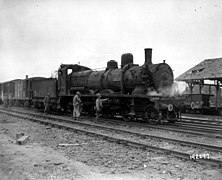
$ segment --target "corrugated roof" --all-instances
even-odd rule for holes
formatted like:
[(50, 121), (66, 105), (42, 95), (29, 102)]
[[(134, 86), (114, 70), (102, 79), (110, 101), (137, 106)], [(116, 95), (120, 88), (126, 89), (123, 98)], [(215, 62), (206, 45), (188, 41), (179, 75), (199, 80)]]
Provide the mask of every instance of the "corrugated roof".
[(198, 64), (181, 75), (174, 80), (178, 81), (182, 81), (197, 80), (201, 80), (208, 79), (212, 80), (217, 79), (222, 79), (222, 58), (216, 58), (212, 59), (207, 59)]

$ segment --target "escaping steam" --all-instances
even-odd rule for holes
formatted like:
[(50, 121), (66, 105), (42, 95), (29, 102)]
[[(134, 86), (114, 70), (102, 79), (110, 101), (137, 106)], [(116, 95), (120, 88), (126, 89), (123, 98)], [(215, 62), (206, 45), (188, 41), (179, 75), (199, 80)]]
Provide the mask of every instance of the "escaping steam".
[(182, 95), (186, 88), (186, 83), (182, 82), (176, 82), (176, 81), (171, 85), (173, 86), (162, 88), (159, 89), (158, 92), (156, 90), (149, 88), (148, 87), (147, 95), (150, 96), (160, 96), (173, 97), (177, 96)]

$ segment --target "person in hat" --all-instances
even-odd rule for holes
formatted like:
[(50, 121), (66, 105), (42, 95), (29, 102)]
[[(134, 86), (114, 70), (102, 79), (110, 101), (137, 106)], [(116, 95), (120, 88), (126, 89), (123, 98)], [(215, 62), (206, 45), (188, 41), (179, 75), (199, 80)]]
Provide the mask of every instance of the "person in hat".
[(101, 94), (99, 93), (96, 94), (97, 98), (95, 104), (97, 105), (95, 106), (96, 112), (96, 121), (98, 121), (98, 118), (102, 115), (101, 112), (103, 105), (102, 104), (103, 102), (108, 100), (108, 98), (106, 99), (101, 99)]
[(44, 108), (45, 106), (44, 110), (44, 114), (47, 115), (49, 111), (50, 103), (51, 101), (50, 97), (50, 93), (48, 93), (47, 96), (46, 95), (43, 102), (44, 104)]
[(81, 94), (78, 90), (76, 93), (76, 94), (73, 99), (73, 108), (74, 106), (73, 112), (73, 116), (74, 120), (77, 119), (77, 121), (80, 115), (80, 109), (82, 101), (81, 100)]

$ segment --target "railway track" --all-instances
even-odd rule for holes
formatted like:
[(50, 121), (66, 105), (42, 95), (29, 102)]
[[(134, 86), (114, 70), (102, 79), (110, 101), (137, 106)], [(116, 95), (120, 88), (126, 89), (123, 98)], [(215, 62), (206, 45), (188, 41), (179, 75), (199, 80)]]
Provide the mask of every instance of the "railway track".
[[(180, 133), (184, 133), (186, 134), (202, 136), (211, 137), (215, 138), (222, 139), (222, 134), (220, 128), (218, 131), (216, 127), (204, 127), (200, 125), (198, 127), (196, 126), (186, 126), (181, 123), (169, 125), (170, 124), (155, 125), (149, 124), (143, 121), (139, 122), (132, 122), (134, 121), (127, 122), (114, 119), (107, 119), (109, 120), (108, 123), (115, 124), (125, 125), (129, 126), (144, 127), (154, 129), (164, 130), (169, 131)], [(100, 118), (100, 121), (108, 122), (106, 118)]]
[(218, 119), (210, 119), (202, 118), (188, 117), (184, 116), (186, 117), (182, 117), (182, 120), (178, 122), (177, 122), (173, 125), (186, 128), (193, 129), (206, 132), (209, 133), (217, 133), (222, 135), (222, 120)]
[(192, 125), (180, 124), (179, 126), (175, 125), (173, 126), (177, 127), (184, 128), (192, 130), (200, 131), (208, 133), (214, 133), (221, 134), (222, 136), (222, 130), (221, 128), (211, 127), (201, 127), (197, 126), (190, 124)]
[(188, 126), (192, 124), (192, 126), (198, 127), (198, 126), (202, 127), (211, 128), (217, 129), (221, 131), (222, 131), (222, 119), (210, 119), (202, 118), (186, 117), (182, 117), (182, 120), (179, 122), (178, 123), (183, 125), (187, 125)]
[(222, 133), (222, 127), (214, 126), (206, 125), (202, 125), (190, 123), (189, 124), (185, 123), (181, 122), (183, 123), (178, 122), (169, 126), (172, 126), (180, 128), (185, 128), (193, 130), (205, 132), (212, 133)]
[(190, 122), (192, 121), (188, 122), (182, 122), (184, 121), (180, 122), (178, 122), (174, 123), (182, 126), (183, 125), (184, 126), (188, 126), (192, 125), (194, 127), (198, 127), (208, 129), (212, 129), (213, 128), (214, 130), (218, 129), (216, 130), (221, 131), (222, 129), (222, 125), (215, 125), (217, 124), (213, 125), (204, 123), (200, 123)]
[(182, 116), (182, 121), (180, 122), (188, 123), (203, 124), (213, 125), (217, 125), (222, 126), (222, 119), (214, 119), (204, 118), (192, 117), (186, 116)]
[[(199, 126), (197, 127), (190, 125), (192, 126), (187, 126), (180, 124), (173, 125), (175, 124), (169, 125), (170, 124), (156, 125), (148, 124), (145, 122), (139, 122), (141, 123), (135, 122), (126, 122), (113, 119), (109, 119), (109, 121), (108, 123), (114, 124), (118, 124), (118, 123), (122, 125), (124, 124), (130, 126), (144, 127), (154, 129), (164, 130), (169, 131), (186, 134), (201, 136), (211, 137), (215, 138), (222, 139), (222, 134), (220, 129), (219, 132), (216, 128), (212, 128), (212, 126), (210, 130), (208, 127), (203, 127)], [(100, 118), (100, 121), (106, 121), (108, 120), (104, 118)]]
[[(203, 148), (206, 150), (208, 150), (222, 153), (222, 148), (218, 146), (208, 145), (210, 144), (204, 144), (187, 141), (176, 139), (168, 138), (159, 136), (155, 136), (151, 134), (140, 133), (127, 130), (123, 129), (110, 127), (93, 123), (89, 123), (71, 120), (67, 118), (63, 118), (54, 116), (43, 116), (39, 114), (16, 111), (12, 111), (0, 110), (0, 112), (4, 113), (21, 118), (27, 119), (33, 121), (38, 122), (57, 127), (62, 128), (73, 131), (101, 137), (109, 141), (112, 141), (130, 146), (136, 147), (157, 152), (160, 152), (172, 155), (178, 157), (190, 160), (191, 154), (181, 151), (177, 151), (167, 148), (150, 145), (144, 141), (138, 141), (134, 138), (125, 138), (131, 135), (136, 136), (141, 138), (148, 138), (164, 141), (176, 143), (197, 148)], [(203, 158), (201, 159), (195, 159), (195, 161), (209, 164), (220, 167), (222, 166), (222, 161), (217, 159), (209, 158)]]
[[(203, 126), (200, 123), (198, 126), (192, 125), (188, 126), (182, 124), (184, 123), (173, 124), (171, 125), (167, 124), (159, 125), (152, 125), (142, 121), (137, 122), (133, 121), (126, 122), (118, 119), (114, 119), (100, 118), (100, 121), (103, 121), (107, 123), (114, 124), (116, 125), (117, 124), (130, 126), (135, 127), (144, 127), (152, 129), (156, 129), (161, 130), (170, 131), (182, 134), (187, 134), (189, 133), (190, 135), (201, 136), (211, 137), (215, 138), (222, 139), (222, 132), (221, 130), (217, 130), (217, 127)], [(82, 115), (80, 119), (89, 118), (88, 116), (84, 116)], [(192, 117), (187, 117), (188, 122), (189, 121), (192, 121)], [(197, 119), (201, 120), (202, 119), (196, 118), (193, 119)], [(71, 115), (69, 114), (65, 114), (69, 116)]]
[[(114, 119), (100, 118), (99, 121), (117, 125), (117, 124), (121, 125), (125, 125), (133, 127), (139, 127), (144, 128), (142, 127), (153, 129), (161, 130), (170, 131), (178, 133), (187, 134), (198, 136), (202, 136), (211, 137), (215, 138), (222, 139), (222, 131), (217, 129), (216, 127), (209, 127), (198, 125), (200, 126), (191, 126), (193, 125), (188, 126), (184, 125), (181, 123), (169, 125), (170, 124), (156, 125), (149, 124), (143, 121), (136, 122), (134, 121), (130, 121), (128, 122), (117, 119)], [(83, 114), (80, 118), (80, 119), (89, 118), (88, 116), (83, 116)], [(19, 112), (23, 113), (22, 111)]]

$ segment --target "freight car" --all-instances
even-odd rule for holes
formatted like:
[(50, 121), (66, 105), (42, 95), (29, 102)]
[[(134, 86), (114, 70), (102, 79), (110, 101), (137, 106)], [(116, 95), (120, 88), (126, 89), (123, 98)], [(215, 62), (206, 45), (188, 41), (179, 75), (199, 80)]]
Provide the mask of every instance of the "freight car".
[(12, 90), (3, 91), (3, 94), (11, 93), (14, 104), (22, 104), (41, 108), (43, 105), (43, 99), (46, 94), (50, 93), (52, 100), (52, 108), (63, 111), (72, 111), (72, 98), (78, 90), (82, 93), (83, 108), (83, 112), (90, 115), (96, 114), (94, 110), (96, 93), (100, 92), (104, 98), (109, 98), (108, 102), (104, 103), (103, 114), (107, 116), (121, 116), (125, 119), (142, 119), (152, 123), (157, 123), (166, 120), (173, 122), (177, 120), (180, 115), (178, 105), (169, 97), (174, 79), (171, 67), (164, 61), (162, 63), (154, 64), (152, 62), (152, 49), (145, 49), (145, 60), (144, 64), (140, 66), (134, 63), (132, 54), (128, 53), (121, 56), (121, 66), (119, 69), (117, 62), (113, 60), (108, 61), (106, 69), (102, 71), (94, 71), (87, 67), (75, 64), (62, 64), (58, 71), (58, 79), (52, 78), (27, 78), (23, 80), (16, 80), (9, 82), (9, 85), (2, 83), (6, 87), (10, 86)]
[(48, 94), (50, 94), (51, 102), (51, 109), (56, 110), (57, 108), (57, 79), (55, 78), (30, 78), (29, 81), (29, 93), (30, 104), (31, 102), (30, 106), (33, 106), (37, 108), (43, 108), (43, 103), (44, 97)]
[(11, 105), (11, 100), (14, 95), (14, 81), (17, 81), (15, 80), (11, 81), (8, 81), (4, 83), (1, 84), (0, 95), (1, 93), (1, 102), (3, 102), (3, 104), (6, 108), (7, 107)]
[(180, 102), (180, 111), (183, 113), (205, 114), (208, 115), (222, 115), (222, 100), (221, 98), (217, 98), (212, 94), (205, 94), (201, 93), (193, 94), (189, 93), (191, 94), (183, 94), (179, 96), (175, 97), (175, 101), (179, 102), (178, 101), (179, 98)]
[(30, 78), (26, 77), (26, 79), (18, 79), (10, 81), (3, 83), (1, 83), (0, 89), (1, 99), (3, 103), (4, 101), (4, 106), (8, 107), (9, 106), (13, 105), (22, 106), (32, 106), (36, 108), (43, 108), (43, 100), (45, 96), (49, 93), (51, 97), (52, 101), (52, 108), (56, 109), (57, 103), (57, 79), (53, 78), (49, 78), (37, 77)]
[(1, 91), (2, 87), (2, 84), (0, 82), (0, 104), (4, 103), (3, 102), (3, 101), (2, 98), (3, 100), (2, 93), (2, 89)]

